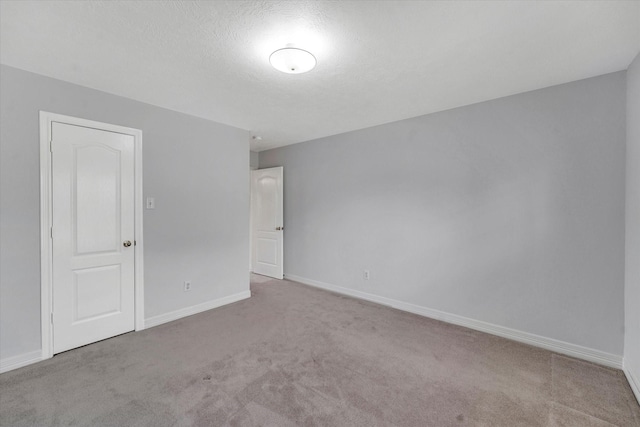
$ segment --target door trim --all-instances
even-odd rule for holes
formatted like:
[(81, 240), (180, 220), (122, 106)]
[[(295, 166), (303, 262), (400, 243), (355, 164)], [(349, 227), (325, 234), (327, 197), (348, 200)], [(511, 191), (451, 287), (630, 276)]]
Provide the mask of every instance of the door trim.
[(279, 170), (279, 182), (278, 193), (280, 205), (279, 214), (275, 225), (279, 231), (279, 240), (280, 244), (277, 249), (278, 253), (277, 256), (280, 260), (279, 271), (274, 275), (269, 275), (263, 271), (256, 273), (279, 279), (283, 279), (284, 275), (284, 237), (283, 233), (284, 225), (284, 167), (281, 166), (251, 170), (250, 207), (250, 242), (251, 256), (250, 260), (251, 266), (251, 272), (255, 273), (257, 263), (256, 256), (258, 234), (254, 228), (257, 223), (256, 220), (260, 213), (256, 207), (257, 202), (256, 198), (258, 194), (254, 185), (254, 176), (262, 172), (274, 170)]
[(142, 134), (141, 130), (42, 111), (40, 112), (40, 241), (41, 279), (41, 330), (42, 360), (53, 357), (52, 298), (53, 283), (52, 276), (52, 240), (51, 236), (52, 218), (52, 179), (51, 154), (50, 147), (52, 123), (56, 122), (130, 135), (134, 138), (134, 221), (135, 235), (134, 258), (135, 330), (139, 331), (144, 329), (144, 285), (143, 202), (142, 169)]

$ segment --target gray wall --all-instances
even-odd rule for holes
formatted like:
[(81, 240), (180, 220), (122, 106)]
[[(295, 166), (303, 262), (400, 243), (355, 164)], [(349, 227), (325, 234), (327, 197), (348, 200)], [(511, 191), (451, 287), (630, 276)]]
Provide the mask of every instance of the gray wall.
[(632, 372), (637, 382), (636, 386), (640, 388), (640, 55), (638, 55), (627, 71), (627, 142), (626, 165), (626, 243), (625, 306), (625, 344), (624, 353), (625, 367)]
[[(285, 198), (285, 273), (419, 305), (615, 354), (623, 355), (624, 298), (625, 71), (593, 78), (259, 153), (261, 167), (284, 166)], [(371, 271), (370, 281), (362, 279), (365, 268)]]
[[(8, 67), (2, 66), (0, 70), (0, 112), (1, 170), (0, 205), (0, 359), (40, 349), (39, 192), (39, 132), (38, 111), (42, 110), (141, 129), (143, 133), (144, 195), (156, 198), (156, 210), (144, 210), (145, 264), (145, 317), (150, 317), (248, 290), (249, 216), (249, 134), (245, 131)], [(192, 290), (186, 294), (182, 289), (182, 281), (192, 280)]]
[(251, 170), (258, 169), (259, 165), (259, 154), (260, 153), (251, 151), (250, 154), (250, 168)]

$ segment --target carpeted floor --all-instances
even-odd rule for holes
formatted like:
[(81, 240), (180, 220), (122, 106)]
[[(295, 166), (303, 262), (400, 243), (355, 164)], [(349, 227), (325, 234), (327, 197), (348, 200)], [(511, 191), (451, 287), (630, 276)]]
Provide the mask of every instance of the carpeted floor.
[(285, 281), (264, 281), (254, 277), (251, 299), (139, 332), (127, 334), (54, 356), (50, 360), (0, 375), (0, 426), (192, 426), (612, 426), (640, 426), (640, 409), (621, 371), (610, 369), (497, 337)]

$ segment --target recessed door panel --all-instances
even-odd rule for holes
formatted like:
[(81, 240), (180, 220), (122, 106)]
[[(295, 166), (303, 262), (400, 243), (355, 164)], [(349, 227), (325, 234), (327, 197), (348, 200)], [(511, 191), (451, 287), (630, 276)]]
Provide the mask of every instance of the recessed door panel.
[(122, 282), (120, 265), (114, 265), (100, 267), (83, 269), (74, 271), (75, 281), (75, 290), (74, 295), (76, 311), (75, 315), (74, 324), (78, 322), (87, 321), (102, 316), (119, 313), (121, 310)]
[(267, 239), (263, 238), (259, 238), (257, 241), (258, 248), (257, 246), (257, 262), (271, 265), (276, 266), (278, 259), (277, 255), (278, 251), (277, 243), (277, 239), (269, 238)]
[(74, 146), (74, 172), (73, 181), (74, 191), (73, 198), (75, 221), (73, 221), (76, 251), (76, 255), (110, 251), (118, 251), (120, 247), (120, 191), (121, 181), (120, 152), (107, 146), (80, 146)]
[(258, 217), (259, 219), (257, 226), (259, 231), (274, 231), (277, 226), (277, 222), (278, 212), (277, 213), (278, 198), (277, 177), (269, 176), (263, 176), (257, 179), (257, 191), (256, 195), (257, 199), (257, 209), (260, 214)]

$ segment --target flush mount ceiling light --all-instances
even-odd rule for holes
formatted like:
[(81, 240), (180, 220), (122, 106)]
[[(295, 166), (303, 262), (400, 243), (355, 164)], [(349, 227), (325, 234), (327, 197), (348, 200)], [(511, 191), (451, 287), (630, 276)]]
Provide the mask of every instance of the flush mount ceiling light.
[(297, 48), (287, 47), (274, 51), (270, 56), (269, 61), (274, 68), (285, 73), (294, 74), (298, 74), (307, 72), (313, 69), (316, 65), (316, 59), (310, 52)]

